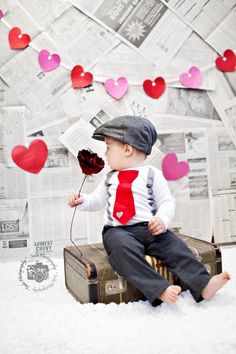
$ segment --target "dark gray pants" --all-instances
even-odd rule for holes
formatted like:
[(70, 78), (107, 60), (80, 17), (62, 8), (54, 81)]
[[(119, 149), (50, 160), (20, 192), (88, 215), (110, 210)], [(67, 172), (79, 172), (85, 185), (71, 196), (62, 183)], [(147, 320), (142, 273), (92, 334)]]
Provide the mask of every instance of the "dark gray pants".
[(120, 226), (116, 227), (104, 226), (103, 233), (103, 243), (109, 257), (109, 261), (114, 270), (139, 289), (153, 306), (159, 305), (162, 301), (156, 298), (170, 285), (166, 279), (158, 274), (149, 264), (144, 257), (146, 255), (155, 256), (175, 275), (187, 286), (196, 302), (203, 300), (201, 296), (202, 291), (211, 278), (204, 265), (200, 263), (192, 252), (181, 239), (169, 230), (162, 234), (154, 237), (148, 230), (146, 222), (128, 226)]

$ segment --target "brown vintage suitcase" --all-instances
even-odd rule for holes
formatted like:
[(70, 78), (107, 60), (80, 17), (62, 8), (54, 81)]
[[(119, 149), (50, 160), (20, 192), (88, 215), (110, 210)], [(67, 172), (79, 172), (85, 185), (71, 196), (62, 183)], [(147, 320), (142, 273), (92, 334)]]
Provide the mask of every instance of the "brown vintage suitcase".
[[(76, 247), (67, 245), (64, 249), (64, 261), (65, 283), (68, 290), (80, 303), (103, 303), (107, 304), (111, 302), (117, 303), (134, 301), (142, 299), (145, 299), (142, 293), (113, 270), (109, 263), (107, 255), (102, 243), (90, 244), (78, 246), (83, 255), (81, 256)], [(179, 235), (197, 257), (206, 267), (209, 273), (213, 275), (220, 273), (222, 269), (221, 262), (221, 254), (218, 246), (214, 244), (188, 236), (183, 235)], [(147, 260), (154, 269), (169, 280), (170, 284), (179, 284), (184, 289), (188, 289), (172, 273), (168, 271), (164, 265), (155, 257), (145, 256)]]

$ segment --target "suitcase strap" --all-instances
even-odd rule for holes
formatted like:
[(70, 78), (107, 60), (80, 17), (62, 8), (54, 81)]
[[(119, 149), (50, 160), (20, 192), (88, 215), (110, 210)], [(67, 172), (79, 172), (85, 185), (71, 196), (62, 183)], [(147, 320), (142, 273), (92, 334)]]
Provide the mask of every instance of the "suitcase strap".
[(97, 269), (94, 263), (90, 261), (87, 257), (86, 258), (74, 243), (75, 247), (74, 248), (72, 247), (68, 248), (67, 251), (70, 254), (85, 267), (85, 270), (89, 280), (97, 278)]
[(193, 237), (181, 234), (177, 234), (187, 245), (193, 253), (194, 253), (198, 260), (203, 262), (204, 263), (208, 263), (215, 262), (217, 258), (218, 251), (219, 253), (219, 249), (217, 246), (210, 242), (203, 240), (198, 239)]

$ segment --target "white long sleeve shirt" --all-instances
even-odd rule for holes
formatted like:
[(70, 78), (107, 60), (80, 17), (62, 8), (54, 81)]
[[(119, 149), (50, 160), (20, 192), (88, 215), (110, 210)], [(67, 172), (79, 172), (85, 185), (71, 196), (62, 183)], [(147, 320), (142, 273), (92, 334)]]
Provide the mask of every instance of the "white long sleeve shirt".
[[(130, 225), (141, 222), (147, 222), (152, 216), (156, 215), (160, 217), (168, 229), (168, 227), (174, 216), (175, 212), (175, 201), (171, 194), (167, 183), (161, 171), (154, 167), (149, 165), (148, 165), (125, 169), (128, 170), (135, 170), (139, 172), (137, 177), (132, 184), (132, 190), (136, 213), (129, 221), (126, 225)], [(89, 211), (99, 210), (105, 207), (104, 218), (104, 225), (118, 226), (122, 225), (113, 216), (113, 211), (116, 195), (116, 190), (119, 183), (118, 176), (119, 171), (112, 171), (107, 174), (105, 178), (91, 194), (82, 194), (84, 198), (84, 202), (79, 207), (80, 210)]]

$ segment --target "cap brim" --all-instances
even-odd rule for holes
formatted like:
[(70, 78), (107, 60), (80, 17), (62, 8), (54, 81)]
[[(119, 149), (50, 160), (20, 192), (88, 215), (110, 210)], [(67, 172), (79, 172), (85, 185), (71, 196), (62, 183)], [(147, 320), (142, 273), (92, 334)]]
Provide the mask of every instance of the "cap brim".
[(92, 136), (92, 138), (96, 139), (97, 140), (104, 141), (105, 139), (105, 135), (101, 134), (94, 133)]

